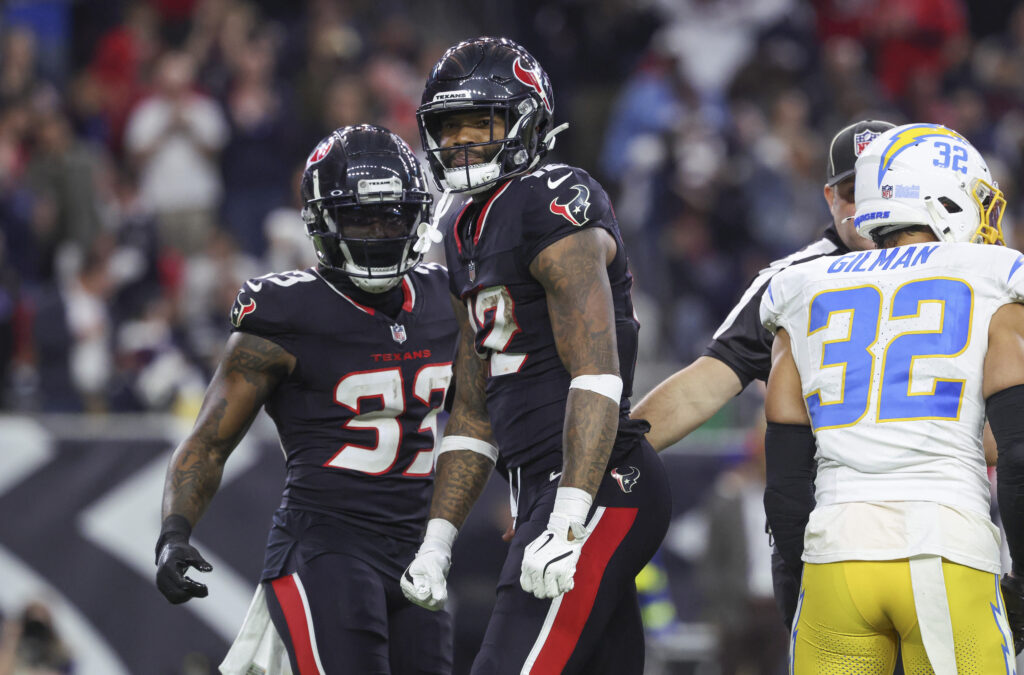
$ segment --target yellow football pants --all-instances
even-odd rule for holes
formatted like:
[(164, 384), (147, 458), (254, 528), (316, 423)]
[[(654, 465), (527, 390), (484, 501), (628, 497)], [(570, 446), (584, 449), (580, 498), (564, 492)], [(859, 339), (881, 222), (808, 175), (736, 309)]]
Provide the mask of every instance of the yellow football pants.
[[(909, 560), (886, 561), (849, 561), (825, 564), (805, 564), (798, 608), (791, 635), (790, 666), (792, 675), (892, 675), (898, 644), (902, 642), (904, 668), (907, 675), (953, 672), (962, 675), (1013, 675), (1015, 671), (1012, 639), (1007, 623), (997, 575), (941, 560), (941, 575), (931, 595), (924, 595), (926, 583), (918, 582), (916, 602)], [(935, 576), (940, 569), (937, 557), (930, 560)], [(919, 602), (929, 608), (919, 616), (918, 611)], [(928, 649), (936, 660), (934, 669)]]

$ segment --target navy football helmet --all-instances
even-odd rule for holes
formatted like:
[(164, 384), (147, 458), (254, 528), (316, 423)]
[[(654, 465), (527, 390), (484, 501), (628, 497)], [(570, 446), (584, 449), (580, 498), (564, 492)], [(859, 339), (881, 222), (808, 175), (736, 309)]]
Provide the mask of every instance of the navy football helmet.
[[(401, 277), (419, 264), (429, 243), (417, 244), (421, 234), (429, 229), (432, 202), (417, 159), (407, 144), (397, 135), (384, 128), (372, 125), (357, 125), (338, 128), (319, 143), (307, 160), (301, 183), (301, 190), (304, 203), (303, 216), (308, 235), (313, 241), (320, 264), (347, 274), (358, 287), (369, 292), (385, 292), (400, 283)], [(379, 239), (366, 236), (376, 227)]]
[[(554, 95), (549, 79), (537, 61), (519, 44), (504, 38), (482, 37), (457, 44), (446, 51), (428, 77), (417, 116), (421, 139), (430, 170), (441, 189), (472, 194), (485, 190), (503, 179), (531, 171), (554, 145), (554, 135), (566, 127), (553, 128)], [(441, 121), (445, 114), (461, 113), (483, 111), (491, 115), (491, 141), (454, 146), (466, 156), (461, 166), (445, 166), (440, 143)], [(469, 151), (482, 146), (499, 147), (490, 161), (470, 165)], [(506, 131), (503, 138), (494, 138), (494, 121), (497, 117), (503, 119)]]

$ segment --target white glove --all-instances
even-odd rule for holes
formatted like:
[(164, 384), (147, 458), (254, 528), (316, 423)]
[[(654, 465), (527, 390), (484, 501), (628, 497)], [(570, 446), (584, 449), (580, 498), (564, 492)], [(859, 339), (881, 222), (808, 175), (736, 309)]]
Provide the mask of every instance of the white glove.
[[(592, 497), (584, 490), (568, 487), (559, 487), (557, 491), (554, 506), (545, 531), (526, 547), (522, 563), (520, 582), (523, 590), (541, 599), (554, 598), (574, 588), (574, 576), (578, 559), (588, 532), (584, 524), (592, 503)], [(570, 531), (575, 539), (569, 541)]]
[(414, 559), (403, 573), (400, 582), (403, 593), (410, 602), (436, 612), (444, 607), (447, 597), (446, 579), (451, 563), (451, 548), (457, 534), (457, 529), (447, 520), (440, 518), (434, 518), (428, 521), (424, 539)]

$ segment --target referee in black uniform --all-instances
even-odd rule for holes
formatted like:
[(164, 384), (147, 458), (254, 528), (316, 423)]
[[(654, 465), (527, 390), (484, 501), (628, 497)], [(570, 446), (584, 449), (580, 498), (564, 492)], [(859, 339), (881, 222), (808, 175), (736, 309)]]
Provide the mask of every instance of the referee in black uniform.
[[(854, 180), (856, 159), (872, 140), (895, 125), (885, 121), (865, 120), (846, 126), (834, 136), (829, 147), (824, 196), (834, 220), (825, 230), (821, 239), (786, 257), (775, 261), (759, 272), (715, 334), (702, 356), (661, 383), (634, 407), (632, 417), (646, 419), (652, 426), (646, 438), (658, 452), (678, 441), (705, 422), (729, 400), (738, 394), (754, 379), (766, 381), (770, 370), (773, 335), (762, 326), (759, 316), (761, 297), (773, 276), (786, 267), (823, 256), (839, 256), (851, 251), (874, 248), (873, 242), (857, 234), (854, 224)], [(795, 611), (801, 570), (785, 570), (780, 556), (773, 553), (773, 577), (776, 601), (789, 627)]]

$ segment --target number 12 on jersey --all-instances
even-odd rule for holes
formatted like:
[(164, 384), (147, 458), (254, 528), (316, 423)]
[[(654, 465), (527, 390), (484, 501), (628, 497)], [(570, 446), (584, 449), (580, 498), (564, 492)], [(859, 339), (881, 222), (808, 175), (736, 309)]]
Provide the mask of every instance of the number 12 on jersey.
[[(846, 427), (857, 423), (866, 415), (873, 394), (877, 388), (877, 419), (879, 423), (919, 419), (955, 420), (959, 418), (965, 380), (936, 378), (931, 392), (911, 393), (912, 370), (916, 359), (953, 357), (963, 352), (968, 345), (973, 315), (973, 291), (967, 283), (959, 279), (933, 278), (908, 282), (896, 289), (887, 319), (881, 316), (882, 292), (872, 285), (826, 291), (815, 296), (811, 302), (808, 330), (810, 336), (828, 327), (833, 315), (849, 313), (849, 334), (845, 339), (826, 341), (822, 347), (822, 368), (842, 367), (843, 378), (839, 400), (823, 403), (819, 389), (811, 392), (805, 399), (814, 430)], [(889, 322), (920, 316), (924, 303), (939, 303), (941, 307), (939, 327), (935, 330), (912, 330), (901, 332), (889, 340), (882, 357), (881, 376), (874, 382), (875, 358), (873, 348), (879, 337), (880, 328)]]

